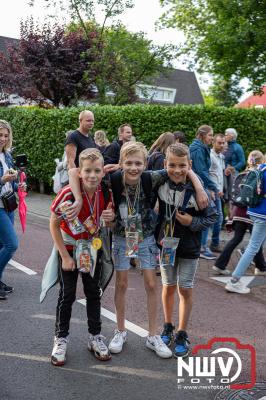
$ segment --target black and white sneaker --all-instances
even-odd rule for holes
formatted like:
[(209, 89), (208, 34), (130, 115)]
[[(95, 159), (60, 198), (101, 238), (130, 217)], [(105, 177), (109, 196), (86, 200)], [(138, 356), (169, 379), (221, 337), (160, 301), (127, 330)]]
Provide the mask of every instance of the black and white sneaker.
[(6, 300), (7, 299), (7, 295), (5, 291), (1, 289), (0, 290), (0, 300)]
[(99, 360), (104, 361), (110, 360), (111, 359), (111, 355), (109, 350), (104, 341), (106, 339), (103, 335), (97, 334), (99, 335), (91, 335), (90, 333), (88, 341), (88, 350), (92, 352), (94, 352), (95, 357)]
[(4, 293), (9, 293), (13, 292), (14, 288), (10, 286), (7, 285), (1, 281), (0, 282), (0, 290), (4, 290), (6, 292)]

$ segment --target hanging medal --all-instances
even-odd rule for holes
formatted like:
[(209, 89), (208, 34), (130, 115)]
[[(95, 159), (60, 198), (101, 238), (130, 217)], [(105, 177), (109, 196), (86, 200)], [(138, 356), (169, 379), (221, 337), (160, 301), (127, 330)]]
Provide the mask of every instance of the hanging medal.
[[(165, 267), (173, 267), (175, 263), (176, 252), (180, 239), (172, 236), (174, 235), (175, 221), (176, 221), (175, 214), (179, 206), (183, 200), (182, 196), (177, 204), (175, 204), (175, 199), (173, 199), (174, 209), (172, 213), (171, 208), (170, 200), (166, 205), (166, 218), (167, 220), (164, 237), (161, 242), (162, 248), (160, 254), (160, 266)], [(173, 222), (173, 217), (174, 219), (174, 225)]]
[(126, 239), (126, 254), (125, 252), (126, 257), (134, 258), (138, 257), (139, 243), (142, 232), (142, 230), (139, 225), (141, 225), (140, 218), (138, 214), (136, 209), (139, 205), (140, 183), (139, 181), (135, 191), (133, 203), (132, 203), (125, 184), (126, 194), (126, 200), (127, 204), (128, 214), (126, 221), (125, 235)]
[(99, 227), (97, 223), (96, 215), (95, 215), (99, 208), (97, 203), (98, 197), (98, 193), (99, 195), (98, 188), (95, 194), (95, 196), (94, 203), (91, 202), (85, 190), (84, 191), (90, 210), (90, 215), (83, 223), (83, 224), (85, 228), (89, 233), (92, 236), (98, 231)]
[(93, 238), (92, 241), (92, 247), (96, 250), (97, 250), (101, 249), (102, 245), (102, 240), (100, 238), (96, 237), (97, 238)]

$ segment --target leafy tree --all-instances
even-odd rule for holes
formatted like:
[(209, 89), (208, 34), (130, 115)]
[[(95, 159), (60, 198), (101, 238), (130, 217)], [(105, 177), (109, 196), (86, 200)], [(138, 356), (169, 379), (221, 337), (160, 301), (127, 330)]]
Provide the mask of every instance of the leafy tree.
[(215, 100), (216, 106), (224, 106), (228, 107), (233, 106), (238, 103), (239, 98), (243, 92), (242, 88), (240, 88), (237, 80), (233, 78), (226, 80), (220, 77), (215, 77), (212, 85), (209, 89), (209, 93)]
[[(85, 37), (89, 37), (92, 27), (97, 31), (97, 39), (100, 62), (98, 66), (98, 74), (95, 82), (98, 92), (98, 101), (103, 104), (110, 102), (114, 104), (122, 104), (131, 103), (136, 100), (135, 89), (136, 82), (149, 82), (152, 77), (160, 72), (164, 71), (164, 66), (169, 66), (174, 52), (174, 46), (155, 46), (150, 40), (146, 39), (144, 33), (132, 33), (127, 31), (126, 27), (119, 22), (107, 26), (107, 22), (112, 19), (121, 15), (127, 9), (133, 7), (133, 0), (70, 0), (63, 2), (59, 0), (47, 0), (46, 2), (48, 7), (60, 5), (62, 12), (67, 12), (70, 16), (72, 21), (68, 29), (72, 31), (83, 29)], [(95, 6), (101, 6), (104, 16), (102, 25), (96, 24), (95, 13)], [(113, 97), (107, 96), (107, 92), (113, 92)], [(34, 0), (30, 1), (34, 5)]]
[(167, 10), (161, 18), (162, 24), (171, 27), (176, 27), (184, 32), (186, 37), (186, 42), (182, 49), (183, 53), (192, 55), (200, 71), (207, 71), (216, 76), (222, 77), (228, 83), (234, 76), (234, 79), (249, 78), (251, 89), (260, 90), (261, 85), (266, 81), (266, 21), (265, 17), (266, 7), (265, 0), (161, 0), (162, 5), (167, 6)]
[(53, 26), (47, 23), (41, 28), (35, 25), (31, 19), (21, 24), (21, 39), (17, 47), (9, 49), (7, 56), (1, 55), (0, 70), (0, 82), (1, 86), (11, 93), (15, 92), (22, 96), (36, 101), (40, 103), (46, 99), (50, 100), (56, 107), (62, 104), (67, 106), (74, 102), (79, 98), (83, 96), (91, 99), (94, 95), (93, 87), (98, 71), (98, 66), (100, 63), (99, 43), (96, 39), (98, 34), (95, 30), (88, 31), (88, 37), (85, 37), (83, 31), (79, 30), (65, 33), (64, 29), (55, 23)]

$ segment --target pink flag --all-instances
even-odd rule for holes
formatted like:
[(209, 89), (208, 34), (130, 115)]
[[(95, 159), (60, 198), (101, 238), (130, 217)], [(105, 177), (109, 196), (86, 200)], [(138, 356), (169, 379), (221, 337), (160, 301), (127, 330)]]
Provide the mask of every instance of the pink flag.
[[(19, 213), (23, 234), (25, 232), (26, 226), (26, 222), (27, 206), (25, 200), (26, 195), (27, 197), (27, 192), (22, 190), (19, 186), (18, 191), (19, 203), (18, 207)], [(22, 171), (20, 174), (20, 184), (25, 182), (24, 181), (26, 180), (26, 176), (24, 172)]]

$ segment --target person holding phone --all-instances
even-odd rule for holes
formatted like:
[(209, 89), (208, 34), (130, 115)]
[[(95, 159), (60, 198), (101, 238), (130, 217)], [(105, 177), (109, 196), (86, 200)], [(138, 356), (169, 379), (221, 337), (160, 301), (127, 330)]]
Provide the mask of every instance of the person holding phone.
[[(13, 159), (9, 151), (12, 145), (12, 130), (10, 124), (4, 120), (0, 120), (0, 300), (4, 300), (7, 298), (7, 294), (13, 292), (13, 287), (9, 286), (2, 281), (2, 276), (5, 268), (18, 246), (18, 239), (14, 227), (14, 212), (7, 209), (3, 201), (3, 196), (8, 192), (17, 191), (20, 184), (17, 183), (18, 174), (14, 167)], [(26, 190), (26, 184), (21, 184), (21, 189)]]

